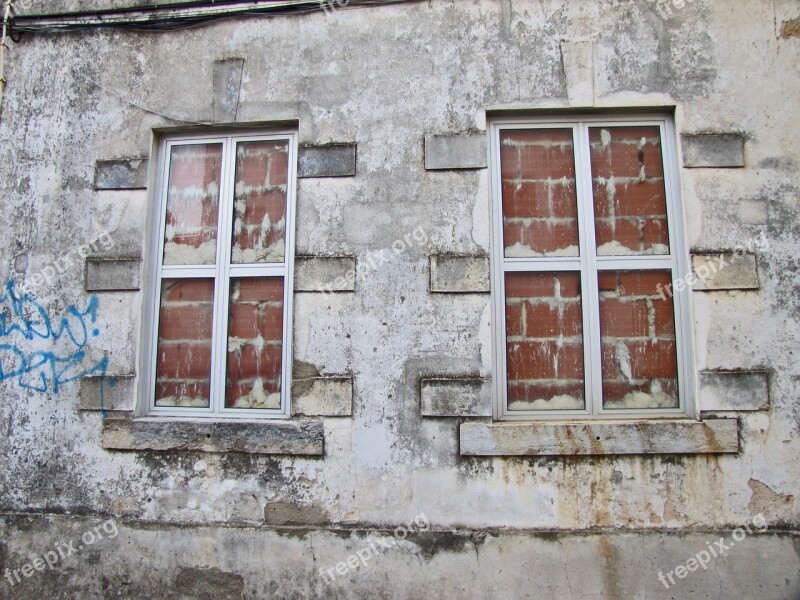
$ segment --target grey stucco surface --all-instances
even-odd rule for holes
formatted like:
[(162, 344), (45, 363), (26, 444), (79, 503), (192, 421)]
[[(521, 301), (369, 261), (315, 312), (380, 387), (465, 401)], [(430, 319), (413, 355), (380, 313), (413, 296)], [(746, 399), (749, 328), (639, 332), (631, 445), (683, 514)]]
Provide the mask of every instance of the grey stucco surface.
[[(201, 128), (219, 116), (237, 123), (295, 123), (302, 148), (335, 148), (336, 160), (305, 154), (315, 169), (297, 180), (297, 254), (346, 258), (360, 269), (352, 292), (295, 294), (293, 361), (310, 366), (304, 380), (346, 373), (331, 407), (325, 394), (308, 412), (331, 410), (339, 416), (315, 420), (310, 442), (314, 457), (229, 451), (224, 438), (206, 448), (196, 434), (160, 446), (146, 439), (137, 451), (103, 449), (103, 414), (82, 410), (81, 384), (74, 380), (36, 390), (38, 370), (23, 378), (12, 376), (14, 355), (5, 353), (0, 388), (0, 509), (4, 514), (0, 570), (85, 531), (80, 514), (134, 524), (114, 540), (14, 589), (12, 597), (111, 596), (196, 597), (216, 573), (233, 597), (418, 597), (422, 594), (522, 597), (531, 588), (543, 597), (717, 597), (721, 592), (791, 599), (798, 595), (796, 539), (800, 405), (797, 358), (800, 155), (796, 141), (800, 40), (779, 35), (782, 23), (800, 15), (795, 0), (732, 3), (707, 0), (666, 4), (647, 0), (436, 0), (276, 18), (248, 18), (158, 34), (108, 31), (26, 36), (8, 49), (0, 134), (1, 280), (22, 283), (106, 230), (115, 242), (103, 259), (143, 258), (140, 291), (86, 292), (82, 263), (35, 288), (35, 301), (54, 323), (97, 300), (97, 320), (88, 324), (80, 362), (85, 369), (107, 359), (106, 374), (139, 379), (144, 297), (151, 291), (149, 236), (154, 229), (153, 190), (95, 189), (97, 161), (146, 156), (154, 169), (153, 131)], [(693, 354), (696, 371), (768, 371), (768, 406), (737, 412), (739, 453), (717, 455), (462, 457), (459, 446), (460, 419), (422, 417), (419, 381), (424, 377), (492, 378), (492, 320), (486, 264), (491, 248), (488, 169), (426, 171), (424, 138), (432, 132), (485, 132), (488, 115), (534, 114), (568, 108), (570, 96), (597, 109), (648, 107), (673, 113), (678, 134), (741, 132), (746, 155), (744, 167), (680, 169), (686, 252), (719, 253), (747, 247), (749, 275), (757, 266), (758, 288), (691, 293)], [(442, 535), (377, 559), (328, 589), (313, 570), (340, 562), (365, 544), (367, 535), (346, 528), (392, 528), (421, 513)], [(782, 534), (749, 537), (752, 545), (666, 591), (656, 578), (658, 568), (673, 568), (758, 513)], [(236, 110), (215, 111), (214, 64), (232, 58), (243, 59)], [(454, 267), (447, 281), (468, 281), (461, 293), (431, 293), (431, 256), (479, 257), (473, 269)], [(74, 343), (7, 332), (4, 340), (28, 356), (44, 351), (74, 357)], [(267, 528), (266, 519), (286, 516), (273, 507), (295, 506), (311, 527), (288, 533)], [(569, 66), (581, 88), (568, 90), (562, 47), (586, 49), (592, 63)], [(741, 406), (734, 396), (752, 392), (748, 381), (722, 384), (728, 410)], [(51, 10), (86, 8), (84, 2), (59, 0)], [(160, 565), (151, 551), (159, 542), (167, 559)], [(233, 439), (270, 444), (253, 433)], [(471, 533), (449, 538), (451, 527)]]
[[(684, 532), (516, 532), (429, 528), (424, 519), (410, 513), (399, 528), (321, 528), (319, 511), (306, 508), (295, 513), (307, 524), (277, 527), (160, 526), (144, 523), (50, 516), (6, 518), (0, 525), (4, 540), (1, 566), (16, 569), (60, 543), (74, 542), (96, 527), (103, 537), (63, 560), (52, 571), (46, 568), (3, 588), (4, 596), (23, 599), (77, 597), (91, 599), (112, 597), (181, 599), (322, 598), (358, 599), (380, 597), (414, 600), (425, 597), (478, 599), (530, 597), (543, 600), (594, 598), (651, 598), (655, 599), (735, 597), (792, 600), (800, 594), (795, 534), (765, 529), (759, 519), (738, 531), (725, 529)], [(64, 574), (77, 571), (85, 574), (79, 579)], [(138, 565), (135, 577), (128, 571), (131, 564)], [(688, 560), (694, 560), (692, 572), (685, 568)], [(760, 558), (781, 556), (782, 562)], [(674, 572), (683, 565), (682, 578)]]

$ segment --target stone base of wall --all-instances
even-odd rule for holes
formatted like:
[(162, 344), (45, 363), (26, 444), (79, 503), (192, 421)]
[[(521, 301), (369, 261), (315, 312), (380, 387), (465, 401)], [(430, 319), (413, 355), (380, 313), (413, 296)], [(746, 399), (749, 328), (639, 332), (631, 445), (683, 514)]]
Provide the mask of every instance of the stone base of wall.
[(407, 529), (330, 527), (294, 528), (171, 525), (69, 516), (5, 514), (0, 526), (0, 598), (131, 598), (190, 599), (323, 598), (370, 598), (535, 598), (539, 600), (581, 598), (735, 598), (791, 599), (800, 597), (799, 533), (764, 529), (764, 522), (749, 523), (752, 533), (741, 530), (543, 532), (539, 531), (484, 531), (440, 529), (420, 515), (404, 525)]

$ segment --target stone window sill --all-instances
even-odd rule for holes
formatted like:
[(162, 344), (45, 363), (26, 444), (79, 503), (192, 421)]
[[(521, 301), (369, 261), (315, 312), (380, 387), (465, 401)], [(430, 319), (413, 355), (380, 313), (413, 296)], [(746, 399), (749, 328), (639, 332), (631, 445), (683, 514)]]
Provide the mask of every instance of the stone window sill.
[(103, 421), (103, 447), (108, 450), (196, 451), (220, 453), (237, 452), (253, 454), (319, 456), (324, 455), (324, 431), (322, 421), (254, 421), (191, 420), (147, 418), (138, 419), (122, 418), (108, 418)]
[(668, 420), (596, 421), (566, 422), (525, 422), (511, 423), (468, 422), (460, 424), (460, 455), (465, 456), (522, 456), (700, 454), (738, 453), (739, 448), (737, 419), (712, 419), (704, 421), (685, 419)]

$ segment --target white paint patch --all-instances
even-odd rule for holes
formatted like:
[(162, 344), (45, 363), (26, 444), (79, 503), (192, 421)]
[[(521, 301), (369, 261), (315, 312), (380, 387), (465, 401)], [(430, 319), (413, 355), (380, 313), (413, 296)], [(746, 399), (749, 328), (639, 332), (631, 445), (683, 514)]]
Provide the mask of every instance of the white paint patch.
[(584, 401), (569, 395), (564, 394), (555, 396), (549, 400), (543, 399), (539, 399), (532, 401), (517, 401), (509, 402), (508, 407), (509, 411), (520, 410), (575, 410), (584, 408)]
[(518, 242), (505, 248), (505, 257), (557, 257), (562, 256), (571, 257), (575, 257), (579, 256), (579, 250), (577, 246), (573, 245), (560, 249), (545, 253), (540, 253)]
[(635, 250), (622, 245), (616, 240), (602, 244), (597, 249), (598, 256), (622, 256), (645, 255), (665, 255), (669, 254), (669, 250), (668, 246), (661, 244), (654, 244), (650, 247), (643, 250)]
[(482, 377), (491, 376), (492, 360), (491, 353), (492, 349), (491, 308), (491, 304), (488, 300), (481, 314), (478, 337), (479, 337), (481, 364), (481, 371), (480, 373)]
[(605, 403), (605, 408), (614, 409), (647, 409), (670, 408), (677, 408), (679, 405), (678, 399), (670, 396), (660, 391), (652, 391), (649, 394), (641, 391), (636, 391), (627, 393), (621, 400), (613, 401), (609, 401)]
[(472, 214), (472, 239), (475, 244), (489, 252), (490, 238), (490, 212), (488, 207), (490, 206), (489, 197), (488, 170), (483, 170), (479, 176), (479, 189), (473, 209)]
[(611, 132), (607, 129), (603, 128), (600, 133), (601, 139), (602, 148), (605, 149), (610, 145), (611, 141)]
[(158, 398), (155, 404), (160, 407), (209, 407), (209, 399), (196, 396), (181, 396), (177, 397), (171, 396)]
[(618, 370), (628, 381), (632, 381), (632, 376), (630, 356), (629, 350), (626, 344), (622, 342), (618, 342), (615, 347), (615, 359)]
[(353, 449), (352, 453), (358, 465), (363, 468), (377, 470), (384, 470), (391, 461), (391, 441), (394, 437), (388, 429), (378, 424), (356, 428), (353, 433)]
[(216, 256), (217, 244), (215, 240), (207, 240), (198, 247), (187, 244), (179, 244), (167, 241), (164, 246), (164, 264), (173, 265), (209, 265), (215, 263)]

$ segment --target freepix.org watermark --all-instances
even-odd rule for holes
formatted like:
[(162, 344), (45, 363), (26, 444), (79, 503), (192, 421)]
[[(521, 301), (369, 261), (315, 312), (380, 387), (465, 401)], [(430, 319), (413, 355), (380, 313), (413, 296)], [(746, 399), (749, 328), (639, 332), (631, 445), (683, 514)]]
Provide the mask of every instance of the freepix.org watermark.
[(115, 246), (114, 241), (108, 231), (104, 231), (95, 238), (87, 243), (76, 246), (72, 248), (60, 257), (36, 272), (30, 275), (16, 287), (23, 294), (29, 294), (35, 289), (45, 284), (51, 285), (73, 265), (79, 264), (94, 252), (98, 252), (101, 248), (107, 252)]
[[(683, 277), (677, 279), (671, 284), (663, 285), (659, 283), (656, 288), (663, 301), (673, 296), (673, 290), (681, 293), (684, 289), (691, 288), (699, 279), (704, 280), (722, 270), (732, 263), (725, 259), (730, 257), (730, 254), (718, 254), (714, 261), (698, 266), (696, 272), (691, 272)], [(756, 249), (762, 251), (768, 249), (770, 244), (763, 231), (758, 236), (754, 237), (742, 244), (737, 245), (733, 253), (734, 258), (741, 258), (748, 252), (752, 252)]]
[(648, 0), (650, 4), (654, 7), (659, 16), (663, 19), (667, 19), (673, 16), (674, 12), (681, 10), (696, 0)]
[(365, 260), (359, 261), (361, 265), (358, 274), (354, 268), (349, 270), (343, 275), (338, 277), (323, 287), (323, 293), (332, 294), (337, 290), (345, 289), (356, 280), (364, 281), (370, 272), (389, 262), (392, 256), (401, 254), (412, 246), (422, 246), (428, 242), (428, 236), (423, 227), (419, 226), (411, 232), (406, 234), (401, 238), (395, 239), (390, 248), (386, 248), (368, 254)]
[(80, 540), (72, 540), (65, 542), (59, 542), (54, 545), (54, 549), (46, 551), (40, 556), (34, 555), (29, 562), (24, 564), (20, 567), (12, 569), (5, 568), (4, 577), (12, 587), (22, 582), (22, 578), (30, 578), (37, 572), (43, 572), (47, 569), (53, 571), (60, 561), (80, 552), (86, 548), (103, 539), (114, 539), (119, 534), (116, 522), (112, 520), (108, 520), (81, 534)]
[(769, 528), (766, 519), (759, 513), (753, 517), (750, 523), (746, 523), (733, 531), (731, 535), (732, 541), (728, 541), (726, 537), (720, 537), (717, 541), (706, 541), (706, 548), (698, 552), (693, 556), (666, 573), (659, 571), (658, 576), (659, 581), (668, 589), (677, 582), (675, 578), (681, 580), (687, 577), (689, 573), (694, 572), (701, 568), (705, 571), (711, 562), (735, 546), (736, 542), (740, 542), (745, 539), (747, 535), (753, 533), (751, 523), (760, 534)]
[(326, 15), (329, 14), (338, 8), (343, 8), (349, 4), (350, 0), (319, 0), (319, 4)]
[(374, 537), (372, 533), (368, 535), (367, 540), (368, 544), (331, 568), (320, 567), (319, 574), (327, 585), (336, 580), (336, 575), (341, 576), (347, 575), (351, 571), (362, 567), (367, 568), (370, 560), (384, 551), (397, 547), (400, 542), (406, 539), (409, 533), (416, 531), (426, 531), (430, 529), (430, 524), (424, 513), (420, 513), (408, 522), (407, 526), (399, 526), (393, 530), (393, 538)]

